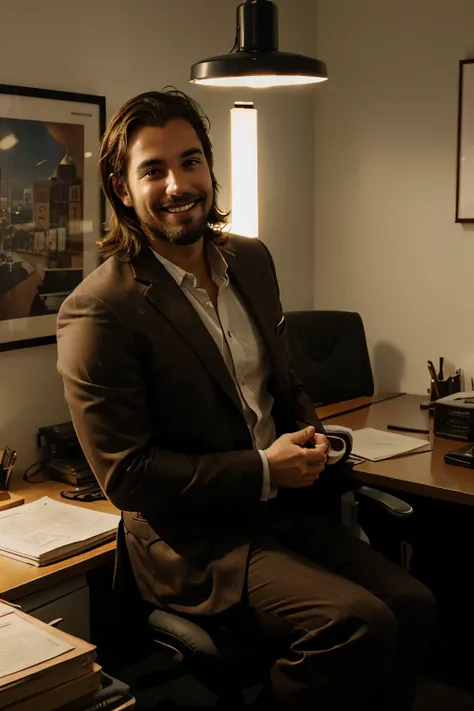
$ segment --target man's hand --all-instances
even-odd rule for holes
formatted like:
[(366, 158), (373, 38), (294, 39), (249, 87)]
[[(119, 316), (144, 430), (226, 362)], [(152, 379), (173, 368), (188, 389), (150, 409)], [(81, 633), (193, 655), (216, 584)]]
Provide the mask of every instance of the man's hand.
[[(325, 466), (327, 459), (328, 442), (324, 435), (315, 433), (315, 428), (311, 426), (297, 432), (281, 435), (265, 452), (268, 460), (270, 473), (270, 482), (272, 487), (287, 488), (299, 488), (311, 486), (318, 478)], [(302, 446), (309, 441), (314, 442), (314, 449), (307, 449)]]

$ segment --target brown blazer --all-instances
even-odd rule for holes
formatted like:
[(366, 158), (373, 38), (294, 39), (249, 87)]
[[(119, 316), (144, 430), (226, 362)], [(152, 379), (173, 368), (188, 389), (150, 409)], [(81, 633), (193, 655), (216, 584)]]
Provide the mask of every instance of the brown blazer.
[[(123, 512), (127, 544), (134, 573), (144, 600), (191, 614), (213, 614), (224, 610), (241, 600), (253, 520), (260, 514), (263, 477), (260, 455), (254, 450), (235, 386), (219, 351), (197, 313), (166, 270), (146, 246), (129, 264), (110, 258), (84, 280), (65, 301), (58, 316), (58, 364), (73, 422), (89, 463), (110, 501)], [(259, 240), (231, 237), (232, 254), (226, 253), (231, 281), (241, 293), (263, 339), (273, 368), (269, 388), (274, 400), (273, 414), (278, 435), (298, 429), (301, 423), (310, 423), (323, 431), (309, 399), (290, 367), (285, 327), (274, 266), (267, 248)]]

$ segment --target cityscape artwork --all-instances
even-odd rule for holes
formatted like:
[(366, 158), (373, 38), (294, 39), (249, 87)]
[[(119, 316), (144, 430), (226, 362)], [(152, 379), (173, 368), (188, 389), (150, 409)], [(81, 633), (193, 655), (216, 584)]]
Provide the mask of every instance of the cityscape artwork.
[(104, 121), (105, 100), (100, 97), (0, 86), (0, 351), (54, 342), (56, 314), (65, 298), (99, 262), (96, 242), (100, 238), (104, 220), (103, 207), (97, 176), (97, 152)]

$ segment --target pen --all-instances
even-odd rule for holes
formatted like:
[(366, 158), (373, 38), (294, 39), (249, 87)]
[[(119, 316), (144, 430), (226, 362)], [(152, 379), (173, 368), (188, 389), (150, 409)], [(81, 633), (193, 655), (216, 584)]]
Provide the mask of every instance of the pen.
[(436, 397), (439, 398), (440, 396), (438, 388), (436, 372), (434, 368), (433, 364), (429, 359), (427, 362), (427, 366), (430, 374), (431, 380)]
[(444, 372), (443, 368), (444, 364), (444, 357), (440, 357), (439, 360), (439, 365), (438, 380), (444, 380)]
[(4, 483), (4, 490), (8, 490), (13, 468), (17, 458), (17, 452), (13, 451), (5, 476)]
[(5, 450), (0, 450), (0, 490), (6, 490), (5, 482), (6, 478), (7, 470), (8, 452), (8, 448), (3, 449)]

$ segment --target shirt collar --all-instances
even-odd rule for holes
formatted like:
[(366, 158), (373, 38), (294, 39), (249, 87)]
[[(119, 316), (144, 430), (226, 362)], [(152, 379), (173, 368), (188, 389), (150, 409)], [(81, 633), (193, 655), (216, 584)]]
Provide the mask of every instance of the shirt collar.
[[(212, 280), (219, 286), (226, 286), (229, 284), (228, 269), (228, 264), (220, 249), (212, 242), (206, 243), (206, 254), (210, 265)], [(160, 254), (152, 249), (152, 252), (180, 287), (186, 283), (190, 284), (195, 288), (197, 287), (196, 280), (194, 276)]]

